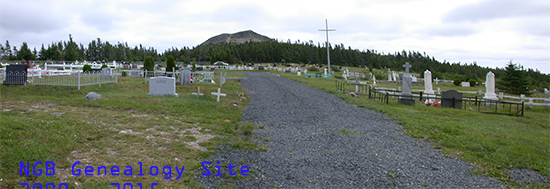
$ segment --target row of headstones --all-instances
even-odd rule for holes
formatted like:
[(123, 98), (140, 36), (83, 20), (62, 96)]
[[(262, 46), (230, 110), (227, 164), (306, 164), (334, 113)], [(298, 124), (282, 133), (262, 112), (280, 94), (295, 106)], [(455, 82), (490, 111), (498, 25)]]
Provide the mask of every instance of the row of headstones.
[[(148, 95), (155, 96), (179, 96), (176, 92), (176, 78), (171, 77), (160, 76), (162, 77), (151, 77), (149, 81), (149, 91)], [(226, 81), (226, 74), (225, 76), (220, 73), (220, 87), (217, 92), (210, 93), (217, 96), (217, 102), (219, 102), (221, 96), (225, 96), (227, 95), (221, 92), (221, 88)], [(190, 76), (190, 72), (184, 72), (187, 70), (184, 70), (181, 75), (181, 82), (189, 82)], [(199, 87), (197, 93), (192, 93), (192, 95), (197, 95), (197, 97), (205, 95), (202, 93), (200, 93), (200, 89)]]
[[(403, 104), (414, 104), (414, 99), (412, 99), (411, 87), (412, 85), (412, 79), (409, 73), (409, 68), (413, 66), (408, 63), (402, 66), (406, 69), (402, 82), (402, 100), (399, 101)], [(495, 93), (495, 76), (492, 72), (488, 72), (486, 76), (486, 83), (485, 81), (486, 89), (485, 95), (482, 99), (489, 100), (498, 100), (498, 99)], [(427, 69), (424, 73), (424, 82), (425, 89), (423, 93), (428, 97), (435, 97), (432, 84), (432, 73)]]

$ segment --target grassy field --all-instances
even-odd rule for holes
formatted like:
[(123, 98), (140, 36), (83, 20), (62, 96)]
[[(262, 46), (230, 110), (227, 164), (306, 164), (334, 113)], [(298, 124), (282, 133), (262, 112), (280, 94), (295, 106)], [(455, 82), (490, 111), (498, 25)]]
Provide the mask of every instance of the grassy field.
[[(419, 140), (427, 142), (447, 155), (461, 158), (471, 163), (479, 170), (472, 174), (487, 175), (509, 184), (513, 187), (522, 187), (519, 183), (512, 181), (507, 171), (511, 169), (529, 169), (546, 176), (550, 175), (550, 108), (535, 107), (531, 109), (527, 109), (523, 117), (487, 114), (466, 110), (436, 107), (429, 107), (421, 105), (413, 106), (400, 105), (396, 103), (388, 104), (370, 100), (364, 95), (354, 98), (335, 89), (334, 79), (310, 79), (290, 74), (278, 73), (274, 73), (306, 84), (334, 94), (351, 104), (381, 112), (395, 120), (404, 127), (404, 134), (412, 136)], [(550, 185), (534, 185), (533, 187), (549, 188)], [(446, 89), (457, 89), (447, 85)]]
[[(0, 85), (0, 188), (20, 188), (20, 183), (68, 183), (71, 188), (113, 188), (110, 183), (133, 183), (134, 187), (141, 182), (146, 189), (153, 183), (158, 183), (158, 188), (195, 188), (200, 186), (194, 179), (202, 173), (201, 163), (216, 151), (218, 145), (225, 145), (238, 149), (256, 149), (260, 148), (248, 140), (254, 126), (250, 123), (241, 123), (242, 112), (249, 101), (238, 81), (227, 81), (222, 90), (228, 97), (222, 97), (219, 104), (210, 93), (216, 91), (219, 85), (207, 84), (177, 85), (176, 91), (180, 97), (160, 97), (148, 96), (148, 84), (141, 78), (119, 77), (118, 84), (104, 84), (100, 87), (95, 85), (83, 87), (80, 91), (75, 87), (47, 86), (10, 86)], [(55, 161), (55, 176), (20, 176), (20, 161), (30, 162), (31, 169), (35, 161)], [(75, 167), (84, 171), (86, 166), (94, 166), (94, 176), (73, 176), (70, 169), (76, 161), (83, 162)], [(97, 166), (105, 166), (110, 170), (114, 166), (119, 166), (121, 176), (114, 176), (108, 171), (107, 175), (97, 175)], [(101, 94), (102, 98), (96, 101), (84, 100), (84, 96), (91, 90)], [(199, 99), (189, 93), (196, 92), (197, 87), (201, 87), (201, 92), (206, 94)], [(133, 176), (124, 176), (123, 172), (128, 165), (133, 168)], [(223, 167), (230, 163), (234, 165), (246, 165), (246, 160), (239, 162), (223, 162)], [(149, 167), (158, 166), (158, 176), (152, 176)], [(137, 176), (139, 168), (138, 162), (142, 162), (144, 176)], [(185, 168), (180, 178), (175, 166)], [(228, 74), (228, 77), (238, 77), (243, 75)], [(36, 168), (44, 168), (44, 162)], [(171, 166), (170, 171), (163, 166)]]

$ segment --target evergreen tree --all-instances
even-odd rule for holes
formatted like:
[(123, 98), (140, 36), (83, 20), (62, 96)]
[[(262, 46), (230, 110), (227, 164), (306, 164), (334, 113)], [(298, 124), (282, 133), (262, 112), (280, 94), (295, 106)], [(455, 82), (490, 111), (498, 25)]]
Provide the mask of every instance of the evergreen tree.
[(70, 61), (75, 61), (78, 59), (79, 55), (79, 50), (78, 45), (74, 42), (72, 37), (70, 33), (69, 36), (69, 41), (65, 46), (65, 60)]
[(501, 89), (508, 93), (517, 95), (524, 94), (528, 95), (530, 93), (528, 88), (529, 84), (528, 78), (526, 76), (526, 72), (522, 69), (520, 68), (523, 66), (519, 66), (511, 61), (510, 61), (505, 69), (505, 75), (501, 80)]
[(173, 72), (174, 70), (175, 65), (176, 67), (174, 57), (171, 55), (169, 55), (166, 61), (166, 71), (169, 72)]
[(22, 60), (34, 60), (35, 58), (34, 54), (31, 51), (28, 47), (27, 43), (25, 42), (24, 41), (20, 49), (17, 54), (17, 59)]
[(154, 61), (153, 57), (149, 56), (148, 55), (145, 59), (144, 66), (144, 70), (149, 71), (154, 71)]

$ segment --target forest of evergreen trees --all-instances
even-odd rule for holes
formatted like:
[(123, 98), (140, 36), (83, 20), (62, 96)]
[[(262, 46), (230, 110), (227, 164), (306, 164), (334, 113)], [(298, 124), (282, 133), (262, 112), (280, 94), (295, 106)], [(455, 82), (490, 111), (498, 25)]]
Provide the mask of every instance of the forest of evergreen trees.
[[(274, 41), (264, 42), (228, 43), (221, 43), (198, 46), (192, 48), (186, 47), (179, 48), (173, 47), (160, 53), (152, 47), (146, 48), (141, 45), (130, 48), (127, 43), (112, 44), (99, 38), (88, 43), (89, 45), (77, 44), (69, 34), (69, 41), (61, 41), (52, 43), (46, 46), (42, 45), (39, 51), (35, 48), (31, 51), (25, 42), (19, 47), (11, 46), (7, 40), (4, 45), (0, 44), (0, 56), (2, 60), (35, 60), (68, 61), (102, 61), (143, 62), (148, 55), (156, 61), (165, 61), (170, 54), (178, 62), (188, 63), (198, 61), (207, 61), (212, 62), (221, 61), (238, 64), (249, 63), (283, 63), (296, 63), (327, 64), (326, 49), (321, 43), (305, 42), (297, 41), (293, 43), (289, 40), (285, 42)], [(346, 47), (342, 44), (330, 45), (331, 65), (342, 66), (365, 67), (379, 69), (403, 70), (402, 64), (409, 62), (413, 65), (411, 72), (422, 73), (426, 70), (430, 70), (434, 77), (452, 79), (484, 81), (487, 72), (493, 71), (498, 79), (506, 74), (504, 67), (495, 69), (480, 66), (475, 63), (465, 64), (458, 63), (440, 62), (425, 53), (410, 51), (404, 51), (384, 54), (373, 50), (359, 50)], [(541, 73), (540, 71), (529, 68), (523, 70), (533, 88), (550, 88), (550, 75)]]

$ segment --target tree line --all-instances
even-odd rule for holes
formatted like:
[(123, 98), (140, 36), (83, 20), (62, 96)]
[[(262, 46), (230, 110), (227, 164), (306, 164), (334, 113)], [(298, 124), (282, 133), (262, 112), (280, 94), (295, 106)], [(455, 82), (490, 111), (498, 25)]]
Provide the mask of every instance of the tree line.
[[(297, 63), (323, 65), (327, 64), (326, 44), (300, 41), (291, 42), (275, 41), (258, 42), (230, 43), (225, 42), (192, 47), (170, 48), (161, 53), (152, 47), (146, 48), (141, 45), (132, 47), (125, 43), (112, 44), (99, 38), (88, 43), (88, 45), (78, 44), (74, 41), (70, 34), (69, 41), (54, 42), (46, 46), (42, 45), (39, 51), (35, 47), (32, 51), (24, 41), (20, 48), (10, 46), (7, 39), (5, 45), (0, 44), (0, 57), (4, 60), (41, 60), (64, 61), (102, 61), (107, 62), (115, 60), (125, 62), (143, 62), (147, 57), (151, 57), (155, 62), (167, 60), (170, 55), (175, 61), (187, 64), (198, 61), (209, 62), (223, 61), (229, 63), (243, 64), (248, 63), (278, 63), (283, 66), (287, 63)], [(390, 69), (396, 71), (404, 70), (402, 66), (406, 61), (413, 65), (411, 72), (422, 73), (426, 70), (430, 70), (434, 77), (449, 79), (453, 80), (458, 79), (464, 81), (484, 81), (486, 73), (490, 71), (495, 73), (497, 79), (506, 76), (506, 68), (497, 68), (481, 67), (475, 62), (469, 64), (457, 63), (451, 63), (446, 61), (440, 62), (427, 54), (413, 51), (400, 51), (392, 53), (385, 53), (370, 49), (363, 50), (353, 49), (342, 44), (330, 44), (331, 65), (336, 67), (347, 66), (375, 69)], [(530, 69), (525, 69), (519, 64), (518, 69), (527, 77), (530, 84), (533, 88), (550, 88), (550, 75), (542, 73), (538, 70)]]

